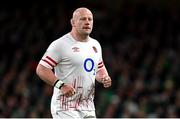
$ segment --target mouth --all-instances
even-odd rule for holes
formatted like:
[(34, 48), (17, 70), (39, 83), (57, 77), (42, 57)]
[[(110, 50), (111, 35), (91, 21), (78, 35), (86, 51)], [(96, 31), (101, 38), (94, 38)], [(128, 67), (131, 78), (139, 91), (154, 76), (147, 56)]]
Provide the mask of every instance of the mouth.
[(88, 30), (92, 28), (88, 27), (83, 27), (83, 29), (84, 29)]

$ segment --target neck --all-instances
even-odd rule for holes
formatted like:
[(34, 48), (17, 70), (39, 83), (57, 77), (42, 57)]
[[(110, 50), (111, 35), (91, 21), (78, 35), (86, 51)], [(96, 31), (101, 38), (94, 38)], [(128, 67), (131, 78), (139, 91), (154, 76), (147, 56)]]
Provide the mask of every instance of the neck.
[(81, 35), (72, 31), (70, 33), (75, 40), (78, 41), (83, 42), (87, 42), (88, 40), (88, 35)]

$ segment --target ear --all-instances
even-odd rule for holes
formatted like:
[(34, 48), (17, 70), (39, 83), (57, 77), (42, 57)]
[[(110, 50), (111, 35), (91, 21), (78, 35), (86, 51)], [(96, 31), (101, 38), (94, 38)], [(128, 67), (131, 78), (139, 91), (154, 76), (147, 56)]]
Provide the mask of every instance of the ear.
[(75, 20), (71, 19), (71, 24), (74, 28), (75, 24), (74, 21)]

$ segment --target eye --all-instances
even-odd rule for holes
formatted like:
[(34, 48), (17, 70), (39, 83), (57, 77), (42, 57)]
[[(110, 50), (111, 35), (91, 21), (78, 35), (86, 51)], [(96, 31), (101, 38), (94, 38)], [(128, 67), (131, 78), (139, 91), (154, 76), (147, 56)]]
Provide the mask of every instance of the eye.
[(85, 21), (86, 20), (90, 21), (94, 20), (90, 17), (84, 17), (80, 18), (80, 20)]
[(87, 20), (85, 19), (87, 18), (84, 17), (80, 18), (80, 20)]
[(92, 18), (88, 18), (89, 22), (90, 21), (94, 20)]

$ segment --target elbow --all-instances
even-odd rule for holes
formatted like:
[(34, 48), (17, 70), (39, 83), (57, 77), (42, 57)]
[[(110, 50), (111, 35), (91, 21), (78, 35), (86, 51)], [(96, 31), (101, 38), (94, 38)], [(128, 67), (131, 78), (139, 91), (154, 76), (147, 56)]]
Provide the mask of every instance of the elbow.
[(39, 72), (40, 69), (40, 65), (38, 63), (38, 66), (36, 68), (36, 73), (39, 77), (40, 73), (39, 74), (40, 70)]
[(39, 63), (36, 69), (36, 75), (41, 79), (43, 79), (43, 70), (41, 65)]

